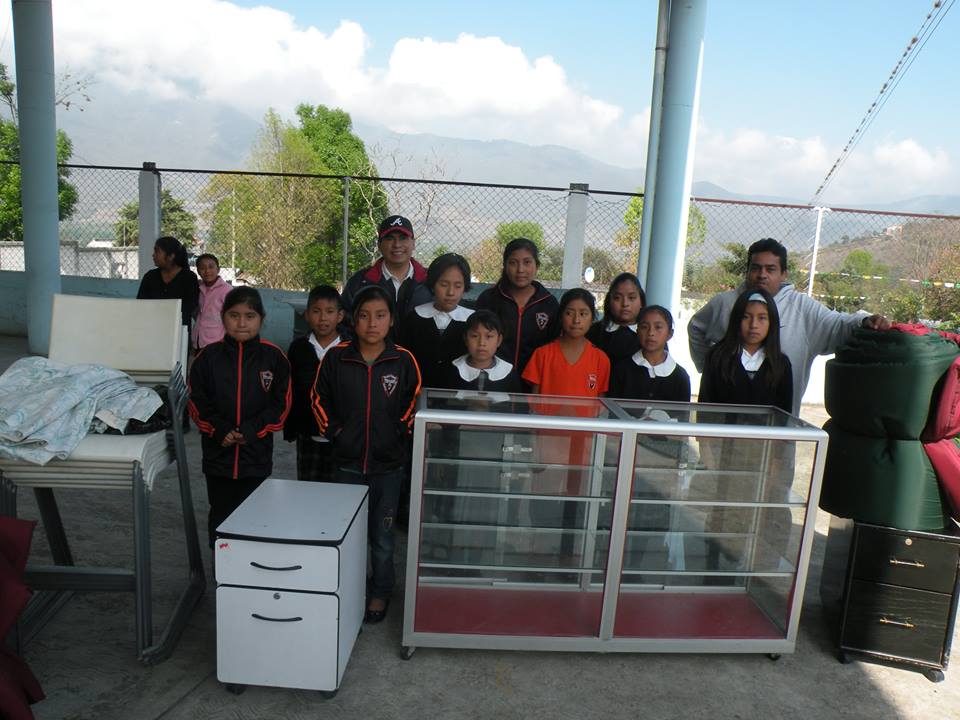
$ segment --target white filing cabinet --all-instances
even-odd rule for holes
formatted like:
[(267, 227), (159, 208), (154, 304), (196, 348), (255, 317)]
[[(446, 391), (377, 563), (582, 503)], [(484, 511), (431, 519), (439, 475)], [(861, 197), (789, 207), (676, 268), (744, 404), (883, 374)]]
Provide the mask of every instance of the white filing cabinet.
[(364, 617), (367, 533), (367, 490), (366, 486), (268, 479), (217, 528), (216, 555), (217, 607), (217, 679), (232, 686), (265, 685), (336, 692)]

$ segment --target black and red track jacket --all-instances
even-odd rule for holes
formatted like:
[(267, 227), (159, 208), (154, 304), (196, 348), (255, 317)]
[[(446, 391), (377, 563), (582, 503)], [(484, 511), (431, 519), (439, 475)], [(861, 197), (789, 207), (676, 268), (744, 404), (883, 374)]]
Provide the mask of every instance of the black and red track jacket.
[(320, 428), (333, 445), (333, 455), (336, 466), (368, 474), (383, 473), (403, 467), (407, 458), (407, 444), (412, 425), (415, 405), (421, 386), (420, 370), (411, 352), (388, 341), (383, 351), (371, 366), (366, 363), (355, 341), (345, 342), (329, 350), (320, 366), (311, 398), (313, 412)]
[(554, 340), (559, 334), (560, 325), (558, 316), (559, 302), (541, 283), (534, 281), (535, 293), (521, 310), (516, 302), (502, 287), (500, 282), (482, 292), (476, 302), (476, 309), (485, 309), (493, 311), (500, 319), (503, 327), (503, 341), (496, 354), (513, 365), (520, 376), (535, 349)]
[[(196, 356), (189, 377), (189, 413), (201, 432), (202, 446), (202, 469), (205, 474), (230, 477), (267, 477), (272, 472), (273, 432), (281, 430), (290, 410), (292, 393), (290, 365), (281, 348), (258, 337), (240, 343), (227, 335), (223, 341), (207, 345)], [(246, 442), (222, 448), (222, 440), (231, 430), (239, 430)]]

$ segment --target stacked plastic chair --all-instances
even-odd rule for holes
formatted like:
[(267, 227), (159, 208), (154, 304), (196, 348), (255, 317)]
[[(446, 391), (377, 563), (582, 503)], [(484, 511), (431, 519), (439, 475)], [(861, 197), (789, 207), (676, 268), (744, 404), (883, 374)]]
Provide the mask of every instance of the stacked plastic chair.
[[(858, 330), (826, 365), (825, 406), (831, 418), (824, 427), (830, 437), (819, 506), (832, 514), (857, 521), (908, 530), (941, 531), (950, 521), (951, 509), (923, 443), (940, 441), (960, 432), (960, 416), (937, 423), (939, 404), (949, 375), (960, 353), (957, 343), (919, 326), (897, 326), (889, 331)], [(949, 439), (954, 448), (943, 447), (942, 454), (951, 453), (957, 457), (954, 471), (960, 467), (960, 449)], [(956, 409), (960, 410), (960, 375), (954, 392)], [(957, 482), (953, 473), (946, 483)]]

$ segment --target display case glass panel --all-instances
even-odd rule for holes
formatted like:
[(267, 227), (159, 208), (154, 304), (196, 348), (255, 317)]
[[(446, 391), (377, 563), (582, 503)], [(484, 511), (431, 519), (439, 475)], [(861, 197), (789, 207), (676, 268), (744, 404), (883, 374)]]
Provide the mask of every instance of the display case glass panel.
[(575, 649), (694, 649), (719, 644), (724, 649), (790, 652), (794, 641), (809, 552), (826, 434), (775, 408), (621, 401), (427, 390), (416, 417), (412, 526), (410, 536), (404, 642), (409, 645)]

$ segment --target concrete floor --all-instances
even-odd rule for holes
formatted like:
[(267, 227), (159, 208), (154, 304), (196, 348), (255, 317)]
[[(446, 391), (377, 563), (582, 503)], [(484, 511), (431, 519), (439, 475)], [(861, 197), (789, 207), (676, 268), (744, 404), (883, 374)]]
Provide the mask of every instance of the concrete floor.
[[(75, 719), (309, 718), (331, 716), (368, 720), (403, 718), (750, 718), (960, 718), (960, 674), (948, 671), (944, 683), (933, 684), (917, 673), (860, 661), (842, 666), (836, 659), (817, 594), (828, 516), (820, 513), (797, 651), (774, 662), (764, 656), (543, 653), (419, 649), (410, 661), (400, 660), (402, 601), (397, 597), (384, 624), (366, 627), (358, 640), (338, 694), (328, 701), (315, 692), (253, 687), (240, 696), (229, 695), (216, 680), (214, 584), (208, 570), (208, 589), (171, 658), (158, 666), (144, 668), (135, 659), (132, 595), (100, 593), (77, 595), (23, 650), (48, 697), (33, 708), (38, 719)], [(64, 521), (77, 563), (130, 566), (130, 497), (126, 493), (57, 492)], [(185, 562), (174, 475), (168, 472), (158, 480), (152, 499), (156, 618), (162, 622), (182, 585)], [(202, 537), (206, 530), (206, 496), (199, 464), (199, 444), (196, 430), (187, 436), (194, 501)], [(277, 441), (274, 476), (295, 477), (293, 446)], [(0, 369), (27, 351), (22, 339), (0, 338)], [(30, 561), (47, 563), (49, 556), (42, 530), (37, 529)], [(19, 516), (38, 519), (31, 492), (19, 497)], [(822, 408), (804, 408), (804, 416), (819, 425), (824, 419)], [(405, 536), (399, 536), (398, 562), (405, 556)]]

